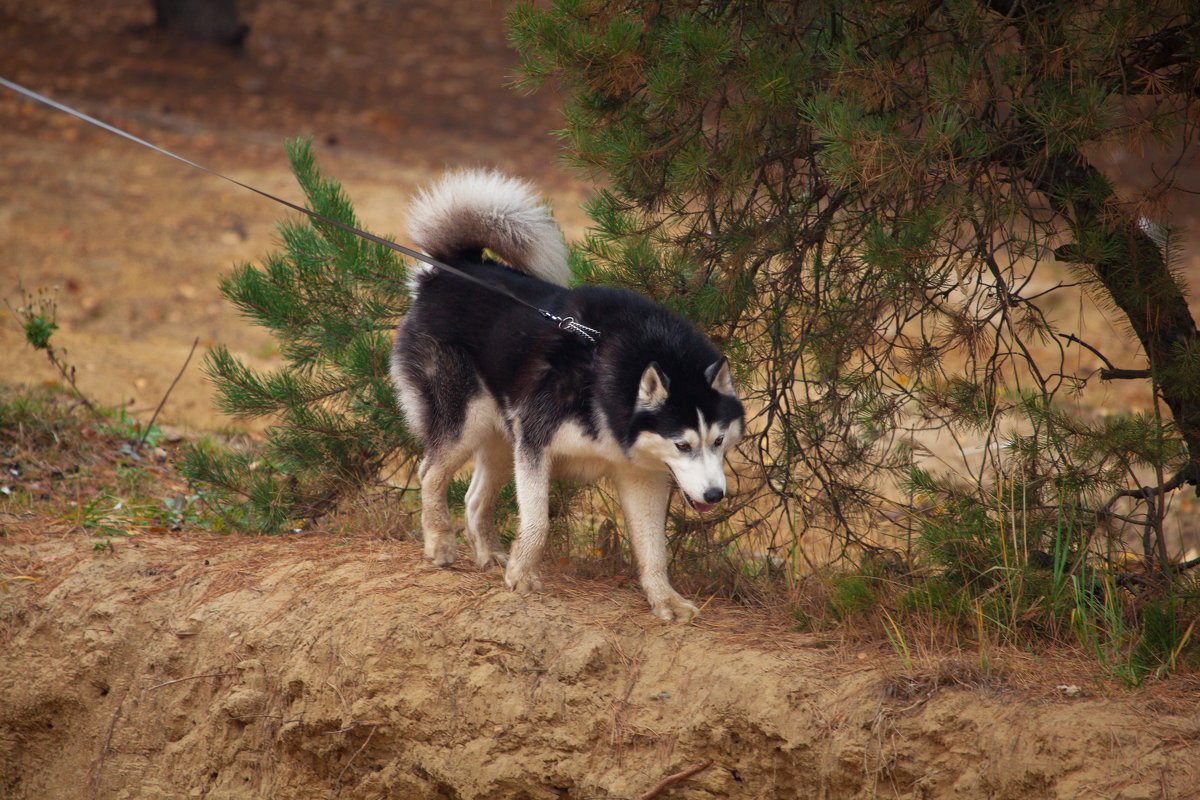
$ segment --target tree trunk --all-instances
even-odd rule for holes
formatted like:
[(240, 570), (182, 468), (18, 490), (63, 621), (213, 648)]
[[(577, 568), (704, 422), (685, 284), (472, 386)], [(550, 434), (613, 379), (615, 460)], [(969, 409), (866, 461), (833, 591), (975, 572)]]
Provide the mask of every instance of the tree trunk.
[(216, 43), (240, 49), (250, 27), (240, 21), (237, 8), (237, 0), (154, 0), (155, 26), (197, 40)]
[[(1023, 171), (1035, 189), (1046, 194), (1057, 212), (1070, 221), (1078, 242), (1083, 230), (1117, 246), (1105, 249), (1106, 257), (1091, 258), (1080, 248), (1069, 245), (1058, 250), (1059, 256), (1070, 254), (1068, 260), (1086, 261), (1114, 304), (1126, 315), (1145, 352), (1158, 394), (1169, 408), (1188, 450), (1188, 463), (1170, 483), (1178, 486), (1185, 482), (1197, 485), (1200, 480), (1200, 338), (1181, 286), (1169, 270), (1167, 260), (1157, 244), (1138, 226), (1138, 220), (1111, 208), (1112, 192), (1098, 197), (1098, 188), (1108, 184), (1095, 168), (1087, 164), (1082, 154), (1050, 156), (1037, 144), (1042, 134), (1030, 129), (1029, 136), (1016, 139), (1033, 144), (1014, 158), (1001, 158)], [(982, 0), (983, 6), (1011, 21), (1032, 65), (1048, 65), (1058, 58), (1067, 34), (1056, 14), (1059, 4), (1052, 0)], [(1129, 58), (1152, 56), (1146, 68), (1192, 64), (1191, 50), (1197, 25), (1193, 9), (1185, 25), (1151, 35), (1140, 53), (1129, 53)], [(1070, 65), (1063, 60), (1053, 68), (1069, 73)], [(1118, 93), (1123, 84), (1112, 87)]]
[(1075, 231), (1099, 231), (1111, 242), (1121, 245), (1110, 250), (1121, 255), (1090, 260), (1072, 246), (1058, 249), (1057, 255), (1071, 261), (1085, 259), (1115, 305), (1125, 314), (1145, 352), (1161, 398), (1169, 408), (1190, 455), (1182, 478), (1193, 485), (1200, 479), (1200, 387), (1195, 379), (1200, 372), (1200, 335), (1180, 284), (1170, 272), (1165, 255), (1156, 242), (1140, 228), (1137, 220), (1113, 214), (1094, 198), (1094, 187), (1104, 185), (1103, 179), (1093, 167), (1059, 158), (1043, 164), (1042, 170), (1031, 169), (1026, 172), (1039, 190), (1048, 194), (1056, 210), (1072, 221)]

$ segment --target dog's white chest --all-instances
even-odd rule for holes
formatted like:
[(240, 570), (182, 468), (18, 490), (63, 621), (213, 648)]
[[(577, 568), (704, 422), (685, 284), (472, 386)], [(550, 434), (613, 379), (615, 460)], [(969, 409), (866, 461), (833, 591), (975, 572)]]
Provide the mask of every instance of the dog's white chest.
[(555, 477), (568, 477), (588, 481), (594, 480), (609, 474), (613, 469), (626, 464), (628, 460), (619, 444), (603, 427), (597, 438), (590, 437), (578, 423), (568, 421), (555, 432), (548, 449)]

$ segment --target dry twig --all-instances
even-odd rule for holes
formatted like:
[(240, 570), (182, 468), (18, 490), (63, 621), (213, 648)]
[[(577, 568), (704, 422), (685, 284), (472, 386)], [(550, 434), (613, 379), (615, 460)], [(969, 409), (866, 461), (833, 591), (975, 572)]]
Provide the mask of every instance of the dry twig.
[(126, 687), (110, 720), (103, 746), (96, 760), (93, 764), (89, 780), (89, 784), (93, 795), (98, 794), (103, 766), (108, 753), (117, 723), (121, 715), (124, 703), (132, 685), (132, 680)]
[(669, 775), (648, 791), (640, 796), (639, 800), (651, 800), (675, 784), (683, 781), (696, 775), (712, 766), (714, 762), (710, 760), (697, 764), (685, 770)]
[(144, 444), (152, 428), (167, 400), (185, 371), (194, 353), (199, 341), (199, 337), (196, 337), (190, 350), (188, 355), (179, 371), (161, 399), (143, 433), (137, 445), (140, 447)]
[(211, 673), (189, 676), (160, 683), (147, 688), (145, 691), (152, 691), (170, 685), (190, 680), (214, 677), (220, 677), (236, 675), (236, 672), (218, 672), (216, 673)]
[(335, 786), (340, 786), (343, 777), (358, 754), (362, 752), (370, 741), (378, 727), (372, 727), (361, 746), (355, 751), (339, 773), (337, 778), (334, 782)]

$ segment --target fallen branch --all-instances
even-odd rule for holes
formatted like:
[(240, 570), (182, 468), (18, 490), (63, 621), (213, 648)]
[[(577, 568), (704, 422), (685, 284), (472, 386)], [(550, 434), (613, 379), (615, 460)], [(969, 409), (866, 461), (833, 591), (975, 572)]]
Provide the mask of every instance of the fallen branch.
[(711, 767), (714, 762), (712, 760), (708, 760), (685, 770), (668, 776), (648, 791), (640, 796), (639, 800), (651, 800), (659, 795), (664, 791), (675, 784), (683, 781)]

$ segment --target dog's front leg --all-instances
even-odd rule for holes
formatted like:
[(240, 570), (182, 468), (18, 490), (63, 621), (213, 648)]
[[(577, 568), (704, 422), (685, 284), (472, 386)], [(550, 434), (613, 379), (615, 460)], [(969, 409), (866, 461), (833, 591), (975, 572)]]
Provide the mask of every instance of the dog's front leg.
[(667, 621), (687, 622), (699, 613), (697, 607), (686, 600), (671, 587), (667, 573), (665, 522), (671, 487), (669, 475), (652, 472), (618, 473), (615, 482), (640, 571), (642, 585), (655, 615)]
[(520, 531), (511, 548), (505, 572), (505, 582), (509, 588), (523, 593), (542, 590), (542, 584), (537, 572), (541, 556), (549, 534), (549, 495), (550, 473), (548, 458), (544, 452), (518, 446), (515, 462), (515, 483), (520, 519)]

